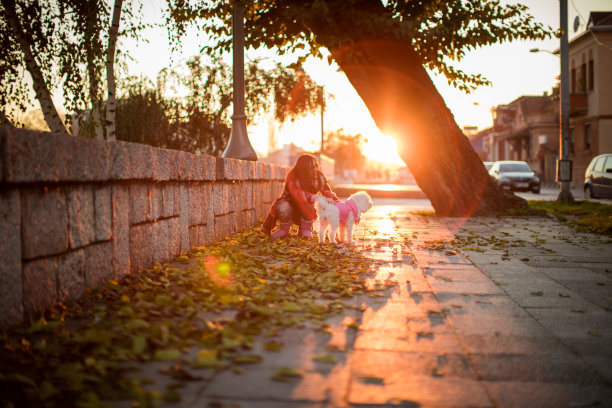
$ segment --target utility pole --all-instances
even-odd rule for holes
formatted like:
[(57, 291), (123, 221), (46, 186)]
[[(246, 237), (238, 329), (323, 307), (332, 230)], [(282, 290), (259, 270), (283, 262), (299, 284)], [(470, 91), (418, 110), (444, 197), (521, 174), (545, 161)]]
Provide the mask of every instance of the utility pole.
[(242, 0), (235, 0), (232, 24), (233, 48), (233, 104), (232, 127), (229, 141), (222, 157), (256, 161), (258, 158), (249, 140), (246, 125), (245, 105), (244, 60), (244, 17), (243, 4)]
[(557, 161), (557, 181), (560, 182), (560, 192), (556, 201), (574, 201), (570, 188), (570, 183), (572, 179), (572, 163), (569, 156), (570, 138), (569, 117), (570, 103), (569, 99), (570, 95), (569, 64), (568, 22), (568, 7), (567, 0), (560, 0), (560, 27), (562, 31), (562, 36), (560, 42), (560, 145), (560, 160)]

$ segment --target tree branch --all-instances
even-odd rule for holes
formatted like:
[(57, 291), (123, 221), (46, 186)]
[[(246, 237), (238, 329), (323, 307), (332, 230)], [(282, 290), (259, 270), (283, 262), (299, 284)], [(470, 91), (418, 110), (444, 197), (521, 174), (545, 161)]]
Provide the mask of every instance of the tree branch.
[(111, 25), (109, 33), (109, 40), (106, 61), (107, 80), (108, 92), (106, 108), (106, 134), (107, 140), (115, 140), (115, 121), (116, 99), (116, 90), (114, 70), (114, 65), (116, 45), (120, 21), (121, 12), (123, 0), (115, 0)]
[(40, 68), (34, 57), (32, 50), (33, 39), (23, 30), (16, 11), (15, 0), (3, 0), (3, 4), (8, 22), (22, 51), (27, 69), (32, 77), (34, 90), (37, 98), (41, 106), (45, 120), (52, 133), (56, 135), (63, 135), (68, 136), (69, 134), (66, 128), (58, 114)]

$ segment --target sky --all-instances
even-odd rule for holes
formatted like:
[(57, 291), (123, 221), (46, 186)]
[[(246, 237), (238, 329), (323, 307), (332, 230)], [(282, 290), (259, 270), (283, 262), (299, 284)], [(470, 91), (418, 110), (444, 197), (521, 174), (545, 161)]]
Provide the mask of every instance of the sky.
[[(543, 41), (535, 41), (504, 43), (481, 48), (468, 53), (465, 58), (454, 66), (468, 73), (481, 74), (492, 82), (492, 86), (481, 87), (468, 95), (448, 85), (446, 78), (430, 73), (433, 81), (460, 127), (473, 126), (484, 129), (492, 125), (491, 107), (506, 104), (524, 95), (540, 95), (551, 90), (560, 71), (558, 57), (547, 52), (530, 53), (531, 48), (553, 51), (559, 48), (559, 39), (555, 38)], [(381, 133), (376, 127), (367, 109), (342, 72), (337, 72), (337, 66), (311, 58), (305, 63), (304, 70), (334, 98), (328, 100), (323, 122), (325, 132), (342, 129), (349, 134), (362, 134), (368, 141), (364, 149), (367, 156), (384, 163), (401, 164), (401, 160), (395, 151), (397, 145), (394, 139)], [(148, 39), (149, 43), (125, 44), (134, 61), (129, 66), (130, 73), (154, 78), (163, 67), (180, 65), (190, 56), (198, 53), (206, 40), (191, 33), (184, 37), (181, 54), (170, 54), (166, 33), (163, 29), (151, 29), (142, 34)], [(317, 150), (320, 144), (321, 132), (321, 117), (317, 114), (279, 127), (264, 119), (258, 123), (247, 123), (250, 141), (260, 157), (267, 155), (269, 135), (273, 129), (277, 146), (291, 142), (310, 151)], [(568, 0), (568, 23), (570, 40), (585, 30), (590, 11), (612, 11), (612, 0)], [(526, 0), (516, 1), (502, 0), (502, 4), (521, 3), (528, 6), (536, 20), (555, 29), (559, 27), (559, 0)], [(144, 0), (143, 16), (146, 21), (160, 22), (162, 0)], [(573, 28), (576, 16), (580, 24), (576, 33)], [(279, 58), (269, 51), (265, 56), (274, 60)], [(247, 52), (246, 56), (261, 56)], [(226, 61), (231, 64), (231, 55)]]

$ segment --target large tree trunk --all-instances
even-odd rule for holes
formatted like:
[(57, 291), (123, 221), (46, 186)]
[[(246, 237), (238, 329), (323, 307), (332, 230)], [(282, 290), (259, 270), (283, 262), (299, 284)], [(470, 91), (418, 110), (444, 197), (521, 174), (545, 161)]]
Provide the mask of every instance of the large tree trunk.
[(377, 125), (383, 133), (394, 136), (398, 142), (400, 155), (414, 176), (419, 186), (430, 200), (437, 214), (441, 216), (469, 216), (476, 213), (488, 213), (526, 206), (526, 201), (517, 197), (505, 195), (486, 171), (483, 164), (458, 126), (423, 66), (421, 60), (409, 44), (392, 40), (365, 40), (330, 48), (331, 53), (368, 108)]
[(39, 102), (46, 122), (50, 129), (51, 133), (64, 135), (68, 136), (69, 134), (56, 109), (40, 68), (34, 57), (32, 50), (32, 40), (27, 33), (24, 32), (17, 14), (14, 0), (3, 0), (8, 22), (19, 44), (24, 56), (26, 67), (32, 78), (34, 91)]
[(106, 113), (105, 117), (106, 123), (106, 136), (107, 140), (115, 140), (115, 121), (116, 99), (116, 90), (114, 69), (115, 53), (121, 14), (123, 0), (115, 0), (111, 25), (109, 32), (109, 41), (106, 60), (107, 81), (108, 93), (106, 107)]

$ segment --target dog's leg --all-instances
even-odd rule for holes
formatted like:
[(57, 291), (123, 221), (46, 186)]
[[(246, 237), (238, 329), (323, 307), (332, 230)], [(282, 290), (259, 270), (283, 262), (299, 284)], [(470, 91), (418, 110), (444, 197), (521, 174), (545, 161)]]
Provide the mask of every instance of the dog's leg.
[(352, 214), (347, 221), (346, 225), (347, 241), (347, 242), (349, 246), (353, 246), (354, 245), (353, 238), (353, 234), (354, 220), (352, 216)]
[(341, 224), (339, 227), (338, 240), (339, 242), (343, 242), (345, 241), (346, 233), (346, 226), (345, 224)]
[(329, 234), (330, 240), (331, 243), (336, 244), (337, 242), (336, 238), (336, 234), (338, 230), (338, 225), (331, 223), (330, 226), (330, 230)]
[(325, 232), (327, 227), (327, 223), (324, 219), (320, 218), (319, 233), (319, 240), (320, 244), (323, 244), (325, 241)]

